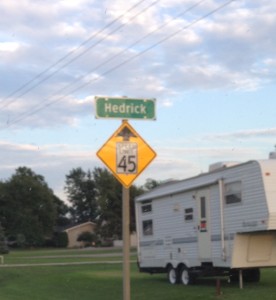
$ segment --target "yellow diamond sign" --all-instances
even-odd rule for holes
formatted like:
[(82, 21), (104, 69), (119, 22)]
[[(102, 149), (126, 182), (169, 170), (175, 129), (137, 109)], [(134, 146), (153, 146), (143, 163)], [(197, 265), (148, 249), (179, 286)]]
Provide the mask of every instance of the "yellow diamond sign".
[(107, 141), (101, 148), (97, 153), (97, 155), (103, 162), (112, 172), (115, 177), (122, 183), (124, 187), (129, 188), (133, 182), (139, 175), (149, 164), (156, 156), (156, 153), (154, 151), (131, 126), (127, 121), (123, 121), (122, 124)]

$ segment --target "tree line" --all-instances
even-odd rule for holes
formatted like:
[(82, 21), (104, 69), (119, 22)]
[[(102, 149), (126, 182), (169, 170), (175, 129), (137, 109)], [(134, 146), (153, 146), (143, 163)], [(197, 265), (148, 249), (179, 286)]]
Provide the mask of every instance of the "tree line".
[[(57, 237), (60, 232), (67, 227), (89, 221), (97, 223), (97, 235), (103, 239), (114, 238), (122, 238), (122, 186), (108, 170), (104, 168), (96, 168), (86, 171), (81, 168), (74, 168), (66, 175), (64, 189), (67, 196), (68, 204), (57, 197), (47, 183), (42, 175), (37, 174), (28, 167), (19, 167), (11, 177), (5, 181), (0, 181), (0, 242), (4, 235), (11, 246), (24, 247), (34, 247), (46, 245), (57, 246), (59, 245)], [(152, 179), (148, 179), (143, 186), (132, 185), (130, 189), (130, 230), (135, 231), (135, 221), (134, 200), (137, 196), (158, 185), (160, 183)]]

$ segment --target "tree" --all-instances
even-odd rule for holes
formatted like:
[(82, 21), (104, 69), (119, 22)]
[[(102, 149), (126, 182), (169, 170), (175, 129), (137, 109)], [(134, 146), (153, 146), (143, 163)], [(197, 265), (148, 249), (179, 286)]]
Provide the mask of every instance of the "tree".
[(72, 169), (68, 175), (66, 175), (65, 190), (67, 194), (68, 200), (72, 205), (70, 211), (75, 223), (79, 223), (94, 220), (97, 215), (97, 207), (96, 194), (95, 183), (89, 170), (86, 172), (81, 169), (83, 168), (75, 168), (77, 169)]
[(54, 202), (54, 195), (52, 191), (44, 180), (43, 176), (37, 174), (27, 167), (19, 167), (9, 180), (0, 185), (1, 196), (0, 197), (0, 204), (2, 208), (0, 212), (0, 220), (5, 230), (8, 237), (12, 237), (15, 242), (20, 235), (20, 240), (24, 239), (24, 243), (28, 246), (35, 246), (42, 245), (46, 236), (51, 236), (56, 217), (56, 208)]
[(100, 234), (103, 238), (110, 238), (112, 237), (121, 238), (122, 234), (122, 186), (107, 169), (95, 168), (93, 172), (97, 193), (97, 197), (99, 209), (99, 213), (97, 221), (98, 225), (98, 229)]
[[(92, 173), (89, 169), (86, 173), (81, 168), (77, 168), (70, 171), (69, 175), (66, 176), (66, 183), (65, 190), (72, 205), (70, 208), (70, 212), (73, 218), (76, 223), (89, 221), (90, 220), (97, 223), (97, 233), (104, 239), (116, 238), (121, 240), (122, 236), (122, 186), (112, 174), (105, 168), (95, 168)], [(144, 192), (144, 188), (132, 185), (130, 189), (130, 230), (131, 232), (135, 231), (135, 210), (134, 199)]]
[(55, 224), (57, 228), (68, 226), (71, 222), (71, 221), (68, 215), (69, 213), (69, 207), (60, 199), (56, 196), (54, 194), (54, 205), (55, 203), (57, 213), (56, 214), (56, 219)]
[[(112, 174), (106, 169), (99, 168), (95, 168), (93, 174), (97, 191), (98, 198), (99, 212), (98, 222), (99, 224), (98, 229), (101, 236), (103, 237), (110, 238), (114, 237), (120, 239), (122, 238), (122, 186)], [(130, 230), (131, 232), (135, 231), (135, 205), (134, 201), (135, 197), (136, 197), (144, 192), (143, 188), (132, 185), (130, 189)]]
[(158, 181), (154, 179), (149, 178), (145, 180), (147, 181), (146, 182), (143, 187), (146, 190), (144, 191), (149, 191), (158, 186), (163, 182)]
[(53, 239), (54, 245), (55, 246), (60, 248), (64, 248), (68, 246), (69, 241), (67, 233), (64, 231), (60, 232), (55, 232), (54, 235)]

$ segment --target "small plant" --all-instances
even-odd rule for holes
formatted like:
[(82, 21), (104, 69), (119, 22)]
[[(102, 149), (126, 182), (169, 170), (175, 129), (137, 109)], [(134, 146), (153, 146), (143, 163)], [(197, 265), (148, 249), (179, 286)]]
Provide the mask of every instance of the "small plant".
[(0, 222), (0, 254), (5, 254), (9, 253), (9, 249), (8, 248), (6, 239), (3, 227), (2, 226)]

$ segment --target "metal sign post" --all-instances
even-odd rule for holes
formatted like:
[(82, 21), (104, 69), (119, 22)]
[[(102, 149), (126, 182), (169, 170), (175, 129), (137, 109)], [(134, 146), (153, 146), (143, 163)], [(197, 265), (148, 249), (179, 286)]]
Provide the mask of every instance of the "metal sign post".
[[(123, 228), (123, 300), (130, 300), (130, 264), (129, 260), (130, 252), (130, 218), (129, 207), (130, 209), (129, 200), (130, 196), (129, 189), (123, 185), (122, 195), (123, 213), (122, 230)], [(116, 142), (116, 153), (117, 159), (116, 163), (117, 167), (117, 173), (119, 173), (119, 169), (124, 169), (120, 171), (125, 175), (132, 172), (137, 173), (137, 164), (133, 161), (137, 161), (137, 157), (134, 157), (132, 149), (130, 142), (130, 137), (137, 137), (133, 133), (126, 128), (119, 132), (118, 136), (124, 137), (122, 143)], [(123, 144), (122, 148), (121, 145), (118, 152), (118, 146)], [(134, 160), (130, 160), (129, 157), (134, 158)]]
[(126, 300), (130, 300), (130, 263), (129, 259), (130, 253), (130, 224), (129, 203), (129, 188), (127, 188), (123, 186), (123, 237), (123, 299)]

